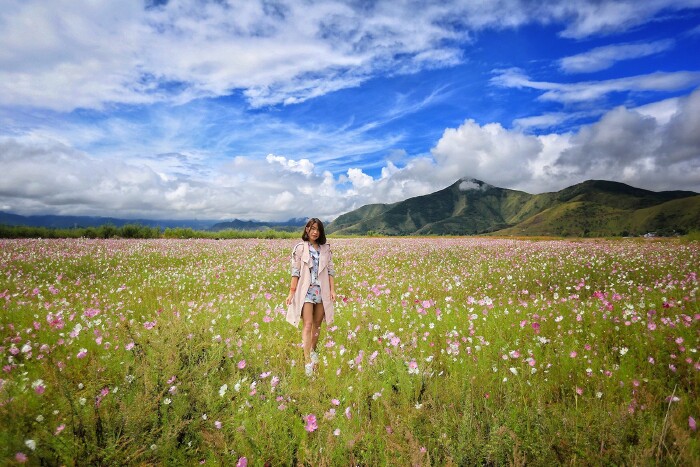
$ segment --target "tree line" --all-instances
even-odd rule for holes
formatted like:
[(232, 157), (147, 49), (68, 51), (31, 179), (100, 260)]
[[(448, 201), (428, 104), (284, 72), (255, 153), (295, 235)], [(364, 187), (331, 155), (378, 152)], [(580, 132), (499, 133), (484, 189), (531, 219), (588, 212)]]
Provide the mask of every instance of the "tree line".
[(149, 239), (160, 238), (183, 239), (197, 238), (218, 239), (262, 238), (266, 239), (285, 238), (295, 238), (299, 236), (299, 232), (287, 232), (270, 229), (264, 230), (235, 230), (209, 231), (195, 230), (191, 228), (167, 228), (163, 230), (158, 227), (151, 227), (138, 224), (126, 224), (119, 227), (109, 224), (94, 227), (56, 228), (45, 227), (0, 225), (0, 238), (92, 238), (97, 239), (120, 238)]

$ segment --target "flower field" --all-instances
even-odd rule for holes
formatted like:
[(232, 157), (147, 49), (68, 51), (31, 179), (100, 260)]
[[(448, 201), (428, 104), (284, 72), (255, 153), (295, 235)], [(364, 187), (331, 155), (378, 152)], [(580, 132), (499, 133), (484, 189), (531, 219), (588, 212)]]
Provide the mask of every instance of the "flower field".
[(696, 420), (700, 417), (699, 292), (700, 246), (699, 242), (622, 240), (546, 241), (464, 238), (330, 239), (336, 271), (336, 321), (323, 329), (319, 345), (320, 362), (312, 378), (305, 377), (299, 330), (285, 322), (283, 302), (288, 292), (291, 248), (297, 240), (0, 240), (0, 357), (0, 462), (4, 465), (193, 465), (477, 465), (634, 464), (697, 465), (700, 451)]

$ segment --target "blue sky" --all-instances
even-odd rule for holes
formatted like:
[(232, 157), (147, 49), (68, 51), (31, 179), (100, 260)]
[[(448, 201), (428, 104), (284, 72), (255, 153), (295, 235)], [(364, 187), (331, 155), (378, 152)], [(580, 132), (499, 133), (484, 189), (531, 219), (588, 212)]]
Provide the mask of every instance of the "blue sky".
[(439, 190), (462, 178), (475, 178), (500, 187), (538, 193), (558, 190), (588, 179), (613, 180), (656, 191), (681, 189), (700, 192), (700, 5), (700, 0), (568, 1), (313, 1), (309, 0), (167, 1), (0, 0), (0, 209), (21, 214), (71, 214), (121, 217), (278, 220), (316, 216), (327, 220), (368, 203), (388, 203)]

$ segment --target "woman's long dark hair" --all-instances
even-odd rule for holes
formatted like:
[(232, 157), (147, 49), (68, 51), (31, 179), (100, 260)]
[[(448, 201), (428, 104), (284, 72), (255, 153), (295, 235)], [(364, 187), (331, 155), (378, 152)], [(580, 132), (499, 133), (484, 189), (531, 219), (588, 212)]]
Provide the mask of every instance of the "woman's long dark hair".
[(310, 218), (306, 224), (301, 237), (305, 241), (309, 241), (308, 231), (306, 230), (314, 224), (316, 224), (318, 228), (319, 232), (318, 244), (323, 245), (327, 241), (323, 224), (321, 220), (317, 218)]

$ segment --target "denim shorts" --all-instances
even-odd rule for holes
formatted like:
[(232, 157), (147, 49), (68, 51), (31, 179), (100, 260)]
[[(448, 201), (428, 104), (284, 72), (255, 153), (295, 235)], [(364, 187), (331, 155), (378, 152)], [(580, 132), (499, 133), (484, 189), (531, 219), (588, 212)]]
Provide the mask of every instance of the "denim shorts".
[(321, 289), (319, 285), (311, 285), (308, 290), (306, 294), (304, 302), (307, 303), (314, 303), (312, 304), (322, 303)]

